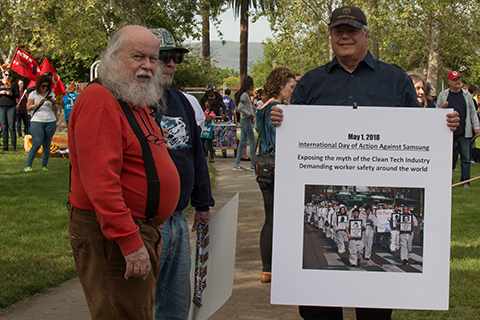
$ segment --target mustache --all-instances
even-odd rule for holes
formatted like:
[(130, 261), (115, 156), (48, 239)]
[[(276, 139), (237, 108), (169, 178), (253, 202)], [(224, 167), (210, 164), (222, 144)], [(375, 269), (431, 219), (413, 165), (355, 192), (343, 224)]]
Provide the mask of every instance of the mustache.
[(150, 78), (153, 78), (153, 75), (151, 71), (144, 70), (140, 70), (135, 73), (135, 77), (144, 76), (146, 76)]

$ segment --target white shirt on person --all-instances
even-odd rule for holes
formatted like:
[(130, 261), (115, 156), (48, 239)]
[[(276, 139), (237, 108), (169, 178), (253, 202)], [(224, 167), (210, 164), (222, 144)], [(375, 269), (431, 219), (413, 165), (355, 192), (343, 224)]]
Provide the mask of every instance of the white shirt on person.
[[(52, 109), (52, 102), (48, 100), (46, 100), (43, 104), (34, 114), (31, 119), (31, 122), (45, 122), (43, 123), (51, 122), (55, 122), (56, 118), (55, 114)], [(39, 103), (39, 102), (43, 97), (35, 91), (34, 91), (29, 95), (28, 99), (30, 99), (34, 100), (35, 104)], [(53, 92), (49, 93), (48, 98), (54, 98), (55, 96)]]

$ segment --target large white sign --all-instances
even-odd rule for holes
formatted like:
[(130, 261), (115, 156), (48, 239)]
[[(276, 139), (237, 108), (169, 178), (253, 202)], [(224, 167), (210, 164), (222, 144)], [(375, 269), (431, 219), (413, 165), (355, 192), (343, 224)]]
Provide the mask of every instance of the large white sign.
[[(450, 110), (438, 109), (375, 107), (303, 106), (283, 106), (285, 117), (282, 126), (277, 129), (273, 256), (271, 298), (273, 304), (444, 310), (448, 309), (449, 285), (452, 135), (446, 124), (446, 115)], [(336, 211), (335, 203), (345, 206), (350, 217), (354, 208), (359, 209), (359, 219), (364, 221), (362, 240), (349, 240), (346, 231), (338, 231), (331, 214), (324, 215), (325, 209)], [(388, 217), (381, 216), (380, 221), (386, 233), (378, 233), (364, 210), (369, 207), (381, 209), (380, 204), (392, 214)], [(399, 218), (393, 211), (395, 205), (407, 213), (412, 225), (411, 232), (400, 231), (397, 220), (387, 227), (385, 219)]]

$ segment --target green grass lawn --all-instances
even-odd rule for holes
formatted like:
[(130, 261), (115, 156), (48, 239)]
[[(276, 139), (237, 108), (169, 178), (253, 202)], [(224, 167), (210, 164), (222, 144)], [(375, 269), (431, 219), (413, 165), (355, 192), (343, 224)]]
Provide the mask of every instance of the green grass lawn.
[(41, 170), (41, 158), (35, 158), (33, 165), (34, 171), (27, 173), (23, 172), (27, 156), (23, 150), (23, 139), (19, 139), (16, 153), (10, 152), (0, 152), (0, 214), (1, 218), (0, 231), (0, 307), (5, 307), (23, 298), (39, 292), (43, 292), (76, 275), (75, 268), (68, 239), (67, 224), (68, 175), (69, 167), (68, 159), (51, 157), (48, 166), (49, 171), (45, 172)]
[[(29, 173), (23, 173), (26, 159), (22, 146), (23, 140), (19, 138), (17, 152), (0, 152), (0, 307), (6, 307), (26, 297), (49, 289), (76, 275), (74, 263), (68, 238), (66, 201), (68, 197), (68, 178), (69, 164), (67, 159), (51, 157), (47, 172), (40, 171), (41, 159), (36, 158), (33, 165), (34, 171)], [(480, 180), (471, 183), (471, 189), (467, 190), (460, 187), (453, 188), (450, 290), (450, 311), (428, 311), (394, 310), (393, 319), (480, 319), (480, 227), (479, 204)], [(471, 178), (480, 176), (480, 164), (473, 164)], [(453, 176), (455, 183), (460, 180), (460, 171), (454, 171)], [(395, 297), (394, 288), (389, 288), (389, 294)], [(213, 177), (213, 167), (209, 165)]]

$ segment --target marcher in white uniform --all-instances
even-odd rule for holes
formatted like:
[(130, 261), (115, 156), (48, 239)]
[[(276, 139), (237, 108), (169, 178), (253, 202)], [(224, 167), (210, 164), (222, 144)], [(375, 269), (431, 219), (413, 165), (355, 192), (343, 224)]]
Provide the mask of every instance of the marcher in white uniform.
[(358, 264), (361, 257), (361, 252), (362, 254), (364, 244), (362, 238), (363, 231), (365, 230), (365, 220), (360, 218), (358, 209), (353, 209), (353, 216), (348, 222), (346, 231), (349, 239), (348, 247), (349, 251), (349, 259), (350, 265), (356, 267)]
[(336, 214), (338, 210), (338, 206), (336, 202), (333, 203), (333, 207), (329, 212), (329, 223), (330, 221), (329, 230), (331, 238), (335, 243), (336, 241), (336, 234), (334, 225), (334, 221), (336, 218)]
[[(412, 249), (412, 242), (414, 234), (414, 228), (418, 226), (418, 222), (415, 216), (409, 210), (408, 206), (403, 206), (403, 212), (400, 216), (400, 258), (405, 266), (409, 264), (408, 258), (410, 253)], [(402, 224), (411, 224), (412, 226), (411, 231), (401, 231), (407, 229), (404, 227), (402, 227)]]
[(390, 223), (390, 250), (392, 253), (396, 252), (399, 248), (399, 221), (401, 212), (399, 209), (398, 205), (395, 205), (389, 221)]
[(329, 204), (329, 208), (327, 214), (327, 216), (325, 222), (325, 228), (327, 240), (332, 238), (331, 226), (332, 222), (332, 215), (334, 211), (333, 210), (332, 204)]
[[(384, 248), (387, 248), (388, 246), (388, 240), (389, 234), (388, 232), (384, 232), (380, 233), (377, 232), (378, 239), (378, 243)], [(377, 211), (381, 210), (383, 215), (385, 212), (389, 213), (388, 206), (386, 203), (384, 204), (379, 204), (378, 208), (375, 212), (376, 216), (378, 217)], [(380, 222), (377, 218), (377, 228), (380, 224)]]
[(346, 208), (343, 204), (341, 207), (340, 205), (340, 211), (335, 216), (335, 218), (333, 222), (336, 233), (336, 237), (338, 252), (340, 254), (342, 254), (346, 252), (346, 245), (348, 242), (348, 236), (346, 232), (346, 228), (348, 220), (348, 217), (347, 213)]
[(366, 228), (364, 237), (365, 243), (365, 254), (364, 256), (365, 260), (369, 260), (371, 258), (373, 243), (373, 241), (375, 233), (375, 229), (377, 225), (377, 221), (376, 216), (372, 211), (370, 207), (366, 207), (366, 213), (365, 226)]

